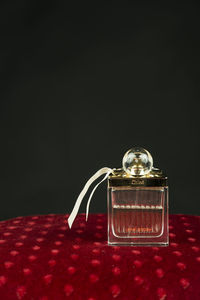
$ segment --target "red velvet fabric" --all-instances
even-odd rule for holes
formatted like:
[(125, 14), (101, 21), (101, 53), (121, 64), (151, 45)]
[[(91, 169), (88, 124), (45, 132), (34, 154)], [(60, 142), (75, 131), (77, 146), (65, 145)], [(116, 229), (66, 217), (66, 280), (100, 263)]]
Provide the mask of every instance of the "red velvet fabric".
[(177, 300), (200, 300), (200, 217), (185, 215), (170, 215), (170, 247), (112, 247), (107, 245), (107, 215), (90, 215), (87, 224), (85, 220), (85, 215), (81, 214), (76, 219), (70, 231), (65, 221), (67, 215), (51, 215), (20, 217), (0, 222), (0, 300), (57, 300), (61, 299), (88, 300), (110, 300), (114, 299), (121, 300), (168, 300), (172, 299)]

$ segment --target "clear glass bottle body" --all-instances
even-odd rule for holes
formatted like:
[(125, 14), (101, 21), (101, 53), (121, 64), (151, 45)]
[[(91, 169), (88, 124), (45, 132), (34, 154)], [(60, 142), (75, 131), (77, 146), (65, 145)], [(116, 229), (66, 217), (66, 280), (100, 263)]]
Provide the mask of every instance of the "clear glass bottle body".
[(168, 187), (166, 186), (147, 187), (143, 186), (139, 187), (125, 186), (119, 186), (113, 187), (108, 187), (108, 244), (113, 245), (126, 245), (167, 246), (169, 241), (168, 240)]

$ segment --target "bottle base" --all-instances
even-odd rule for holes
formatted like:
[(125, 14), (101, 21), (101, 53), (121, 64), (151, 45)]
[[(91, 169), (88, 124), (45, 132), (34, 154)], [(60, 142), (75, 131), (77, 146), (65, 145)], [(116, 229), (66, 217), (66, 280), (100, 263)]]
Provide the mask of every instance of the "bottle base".
[(169, 246), (169, 242), (159, 242), (143, 243), (139, 242), (141, 243), (131, 242), (119, 242), (121, 241), (114, 242), (108, 241), (108, 245), (111, 246), (126, 246), (141, 247), (139, 246), (146, 247), (165, 247)]
[(115, 246), (138, 246), (158, 246), (162, 247), (169, 246), (169, 235), (166, 233), (162, 235), (157, 237), (142, 237), (144, 238), (138, 237), (131, 238), (129, 237), (121, 238), (114, 236), (116, 235), (110, 234), (108, 236), (108, 245)]

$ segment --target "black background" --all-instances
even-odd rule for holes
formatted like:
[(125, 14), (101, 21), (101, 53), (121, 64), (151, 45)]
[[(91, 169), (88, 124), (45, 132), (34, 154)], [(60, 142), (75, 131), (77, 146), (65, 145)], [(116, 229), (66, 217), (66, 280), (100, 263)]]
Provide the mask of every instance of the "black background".
[[(4, 1), (1, 5), (0, 13), (1, 27), (1, 87), (0, 91), (1, 115), (1, 182), (0, 195), (1, 201), (0, 218), (5, 219), (22, 215), (70, 212), (77, 197), (87, 179), (101, 167), (120, 167), (123, 154), (133, 146), (142, 146), (150, 151), (154, 159), (154, 165), (164, 170), (169, 177), (170, 193), (170, 213), (200, 214), (199, 181), (199, 99), (200, 41), (199, 6), (191, 1), (170, 4), (169, 1), (148, 1), (126, 2), (108, 1), (78, 2)], [(91, 212), (106, 212), (106, 182), (97, 189), (91, 204)], [(85, 210), (86, 198), (80, 210)]]

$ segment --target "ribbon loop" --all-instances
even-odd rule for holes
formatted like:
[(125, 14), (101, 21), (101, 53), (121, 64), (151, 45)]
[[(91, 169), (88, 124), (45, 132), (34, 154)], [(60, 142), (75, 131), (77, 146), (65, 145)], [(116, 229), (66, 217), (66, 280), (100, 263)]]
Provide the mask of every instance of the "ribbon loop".
[(104, 167), (96, 172), (86, 183), (83, 189), (79, 195), (77, 199), (73, 209), (68, 219), (68, 223), (70, 228), (71, 228), (75, 218), (76, 218), (78, 211), (82, 201), (90, 186), (97, 178), (104, 174), (106, 174), (102, 180), (98, 183), (96, 185), (93, 189), (91, 193), (87, 203), (86, 214), (86, 222), (88, 218), (89, 208), (89, 206), (93, 195), (96, 189), (109, 175), (109, 174), (113, 172), (113, 169), (106, 167)]

